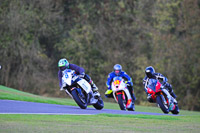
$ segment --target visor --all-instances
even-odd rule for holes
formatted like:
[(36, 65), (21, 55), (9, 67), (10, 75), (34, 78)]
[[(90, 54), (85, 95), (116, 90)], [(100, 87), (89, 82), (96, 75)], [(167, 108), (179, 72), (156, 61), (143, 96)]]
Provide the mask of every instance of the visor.
[(147, 77), (149, 78), (153, 78), (153, 77), (152, 73), (148, 72), (150, 73), (146, 73)]

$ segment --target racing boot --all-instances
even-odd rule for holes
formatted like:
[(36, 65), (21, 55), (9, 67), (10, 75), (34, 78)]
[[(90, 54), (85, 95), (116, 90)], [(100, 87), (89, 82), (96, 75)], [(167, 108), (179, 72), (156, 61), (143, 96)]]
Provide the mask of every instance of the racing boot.
[(176, 99), (176, 95), (174, 93), (175, 92), (173, 92), (169, 94), (173, 97), (174, 101), (174, 104), (177, 105), (178, 103)]
[(132, 92), (131, 96), (132, 100), (133, 110), (135, 110), (134, 101), (135, 103), (136, 98), (133, 92)]
[(114, 98), (112, 92), (114, 92), (110, 89), (108, 89), (105, 93), (105, 97), (108, 98)]
[(168, 83), (165, 83), (165, 85), (168, 89), (171, 96), (175, 99), (176, 99), (176, 96), (174, 92), (173, 93), (172, 85)]
[(132, 98), (132, 100), (135, 101), (136, 99), (135, 94), (134, 96), (134, 92), (132, 92), (132, 96), (131, 94)]
[(177, 97), (173, 91), (170, 93), (173, 98), (176, 99), (176, 97)]
[(135, 107), (134, 103), (136, 99), (135, 94), (134, 96), (134, 92), (131, 96), (132, 96), (132, 99), (133, 111), (135, 111)]
[[(132, 106), (132, 111), (135, 111), (135, 103), (134, 105), (135, 99), (134, 101), (132, 96), (132, 104), (133, 108)], [(133, 93), (133, 95), (134, 95), (134, 94)]]
[(176, 104), (178, 104), (176, 100), (177, 97), (173, 91), (172, 86), (172, 85), (166, 82), (165, 85), (168, 89), (171, 96), (173, 97), (175, 105)]
[(128, 89), (130, 93), (131, 97), (133, 101), (133, 103), (136, 99), (135, 95), (134, 94), (133, 87), (132, 86), (128, 86)]
[(169, 100), (169, 109), (170, 111), (174, 110), (177, 104), (178, 104), (175, 98), (171, 96), (171, 94), (167, 91), (169, 90), (163, 89), (163, 91), (167, 96), (167, 97)]
[(135, 107), (134, 103), (136, 99), (135, 95), (134, 94), (133, 87), (131, 86), (129, 86), (128, 89), (130, 93), (132, 100), (132, 106), (133, 106), (132, 110), (135, 111)]
[(170, 93), (170, 94), (173, 98), (174, 100), (174, 102), (177, 106), (178, 103), (176, 99), (177, 97), (173, 91), (171, 92)]
[(100, 92), (99, 94), (98, 89), (96, 85), (92, 82), (91, 86), (92, 88), (93, 93), (95, 98), (99, 98), (100, 96)]
[(135, 106), (133, 102), (133, 111), (135, 111)]

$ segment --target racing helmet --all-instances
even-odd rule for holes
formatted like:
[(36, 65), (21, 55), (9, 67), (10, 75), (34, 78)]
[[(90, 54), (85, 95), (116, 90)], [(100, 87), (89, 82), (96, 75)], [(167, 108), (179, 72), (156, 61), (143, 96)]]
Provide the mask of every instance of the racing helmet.
[(152, 78), (155, 72), (154, 68), (152, 66), (148, 66), (147, 68), (146, 66), (145, 73), (148, 78)]
[(122, 66), (120, 64), (116, 64), (116, 66), (115, 64), (113, 68), (116, 75), (120, 75), (120, 74), (122, 70)]
[(63, 58), (64, 59), (60, 59), (58, 63), (58, 66), (61, 71), (65, 70), (65, 69), (69, 68), (69, 61), (68, 63), (67, 59)]

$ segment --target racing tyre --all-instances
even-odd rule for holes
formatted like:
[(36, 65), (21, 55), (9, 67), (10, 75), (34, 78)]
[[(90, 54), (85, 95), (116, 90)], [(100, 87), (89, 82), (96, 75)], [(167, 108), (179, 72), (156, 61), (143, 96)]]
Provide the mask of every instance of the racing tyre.
[[(81, 109), (86, 109), (87, 107), (87, 98), (84, 94), (80, 93), (80, 91), (82, 89), (79, 88), (72, 90), (71, 95), (72, 93), (73, 98), (77, 104), (78, 104)], [(81, 89), (79, 90), (77, 89)]]
[(118, 99), (118, 103), (119, 105), (121, 110), (126, 110), (126, 106), (124, 102), (123, 103), (123, 99), (122, 94), (119, 94), (117, 95)]
[(172, 114), (178, 114), (179, 113), (179, 109), (177, 105), (176, 106), (175, 108), (172, 112), (171, 110)]
[(157, 103), (160, 107), (162, 111), (166, 114), (170, 113), (169, 112), (169, 109), (167, 105), (165, 105), (165, 104), (162, 100), (161, 96), (162, 96), (164, 95), (159, 95), (156, 97), (156, 101)]
[(100, 96), (96, 104), (93, 105), (95, 109), (96, 108), (98, 110), (99, 110), (103, 109), (104, 105), (103, 101), (101, 97)]

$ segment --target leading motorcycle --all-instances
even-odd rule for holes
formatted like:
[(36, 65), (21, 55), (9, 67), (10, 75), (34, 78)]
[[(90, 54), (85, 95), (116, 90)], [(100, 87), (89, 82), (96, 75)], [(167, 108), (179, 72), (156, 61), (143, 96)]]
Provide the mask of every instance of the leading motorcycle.
[[(169, 93), (166, 87), (159, 82), (159, 80), (155, 79), (149, 79), (149, 84), (147, 86), (147, 91), (149, 95), (150, 93), (151, 97), (151, 102), (156, 103), (157, 103), (159, 107), (160, 107), (163, 112), (167, 114), (167, 113), (172, 112), (174, 114), (178, 114), (179, 112), (179, 110), (177, 102)], [(172, 97), (169, 97), (170, 96)]]
[(63, 73), (62, 80), (62, 85), (61, 90), (64, 89), (67, 94), (71, 97), (73, 98), (80, 108), (85, 109), (86, 109), (88, 105), (93, 105), (97, 110), (101, 110), (104, 106), (103, 100), (102, 99), (99, 93), (98, 91), (96, 96), (96, 93), (95, 96), (90, 85), (85, 79), (81, 78), (76, 74), (75, 75), (75, 71), (70, 69), (67, 69), (62, 72)]

